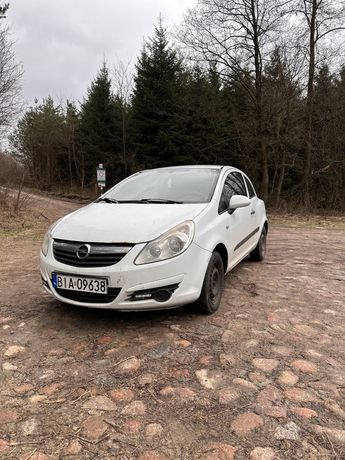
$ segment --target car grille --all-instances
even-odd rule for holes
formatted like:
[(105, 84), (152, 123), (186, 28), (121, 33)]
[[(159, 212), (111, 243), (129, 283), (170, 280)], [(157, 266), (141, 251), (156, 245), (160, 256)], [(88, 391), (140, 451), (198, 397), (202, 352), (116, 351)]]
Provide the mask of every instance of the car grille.
[(120, 261), (130, 250), (134, 246), (131, 244), (97, 243), (87, 243), (61, 240), (55, 239), (53, 243), (53, 253), (56, 260), (67, 265), (78, 267), (102, 267), (114, 265)]
[(70, 290), (61, 289), (57, 288), (55, 290), (57, 294), (64, 298), (80, 302), (91, 303), (109, 303), (115, 300), (122, 288), (108, 288), (108, 294), (101, 294), (86, 292), (82, 292)]

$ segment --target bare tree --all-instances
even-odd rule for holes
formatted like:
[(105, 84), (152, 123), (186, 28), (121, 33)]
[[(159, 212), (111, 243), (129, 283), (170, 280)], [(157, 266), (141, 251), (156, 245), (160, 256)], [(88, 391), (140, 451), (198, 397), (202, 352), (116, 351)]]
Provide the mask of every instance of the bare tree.
[[(9, 39), (9, 31), (7, 27), (0, 24), (0, 136), (3, 136), (12, 124), (21, 109), (21, 97), (20, 79), (23, 72), (21, 66), (16, 62), (11, 41)], [(1, 9), (0, 14), (3, 14)], [(1, 8), (6, 8), (6, 6)]]
[(290, 57), (284, 48), (279, 47), (274, 50), (271, 57), (271, 62), (265, 66), (263, 92), (265, 112), (265, 128), (267, 133), (270, 162), (269, 164), (271, 173), (270, 182), (270, 203), (277, 208), (280, 206), (283, 186), (286, 176), (294, 166), (296, 155), (300, 145), (300, 98), (301, 92), (295, 77), (296, 65), (290, 61)]
[[(313, 130), (313, 109), (315, 76), (317, 67), (324, 53), (328, 54), (332, 51), (341, 49), (341, 44), (340, 40), (334, 40), (334, 34), (341, 32), (345, 30), (345, 4), (343, 0), (296, 0), (294, 8), (300, 19), (301, 34), (298, 37), (298, 45), (305, 53), (308, 65), (307, 78), (307, 92), (306, 115), (303, 180), (304, 206), (310, 207), (310, 186), (312, 171), (312, 156), (313, 148), (312, 144)], [(326, 52), (326, 45), (328, 49)]]
[(115, 88), (115, 94), (118, 99), (120, 103), (121, 108), (122, 130), (122, 158), (124, 170), (124, 175), (127, 175), (128, 165), (127, 145), (128, 119), (128, 113), (130, 105), (130, 100), (132, 92), (133, 84), (133, 74), (130, 66), (130, 62), (125, 63), (121, 61), (113, 67), (113, 80)]
[(269, 176), (268, 169), (268, 157), (263, 120), (263, 93), (262, 86), (264, 61), (268, 58), (275, 44), (282, 18), (287, 12), (291, 0), (199, 0), (197, 6), (189, 11), (185, 17), (179, 36), (183, 44), (194, 51), (194, 58), (200, 62), (204, 61), (215, 64), (221, 77), (225, 79), (230, 76), (247, 74), (251, 76), (252, 82), (246, 86), (247, 79), (240, 80), (252, 100), (256, 116), (256, 134), (260, 159), (261, 193), (265, 200), (268, 195)]

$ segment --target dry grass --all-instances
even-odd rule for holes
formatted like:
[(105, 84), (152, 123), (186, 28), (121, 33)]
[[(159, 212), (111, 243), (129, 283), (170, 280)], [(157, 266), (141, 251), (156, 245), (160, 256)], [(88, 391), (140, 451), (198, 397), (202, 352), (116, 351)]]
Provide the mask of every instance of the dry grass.
[(10, 189), (0, 188), (0, 238), (4, 238), (8, 237), (17, 239), (30, 240), (37, 240), (41, 239), (48, 227), (55, 221), (63, 215), (68, 213), (80, 207), (81, 203), (70, 202), (57, 200), (41, 195), (41, 196), (28, 193), (23, 191), (19, 195), (16, 190)]
[(33, 228), (37, 221), (37, 217), (30, 209), (30, 195), (24, 194), (20, 191), (13, 193), (10, 189), (2, 187), (0, 190), (0, 236), (9, 235), (21, 235), (26, 233)]
[(304, 215), (300, 214), (283, 214), (269, 213), (268, 217), (270, 225), (277, 227), (302, 228), (318, 228), (320, 229), (325, 228), (339, 230), (345, 230), (345, 215), (341, 214), (335, 215), (329, 215), (307, 214)]

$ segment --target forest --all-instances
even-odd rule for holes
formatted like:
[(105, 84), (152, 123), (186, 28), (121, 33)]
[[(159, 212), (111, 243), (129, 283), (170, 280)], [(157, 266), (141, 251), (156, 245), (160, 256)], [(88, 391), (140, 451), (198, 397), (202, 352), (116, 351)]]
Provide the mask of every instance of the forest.
[(112, 185), (134, 172), (146, 168), (191, 164), (225, 164), (240, 168), (252, 178), (258, 193), (272, 208), (285, 210), (310, 209), (345, 210), (345, 60), (343, 42), (345, 8), (342, 1), (328, 0), (199, 0), (194, 8), (186, 12), (183, 22), (173, 30), (167, 30), (161, 17), (158, 21), (151, 37), (147, 38), (133, 71), (129, 65), (102, 62), (82, 101), (55, 102), (49, 94), (43, 101), (37, 101), (22, 114), (9, 140), (9, 153), (24, 169), (26, 183), (43, 190), (62, 188), (84, 191), (95, 185), (97, 164), (103, 163), (107, 170), (107, 185)]

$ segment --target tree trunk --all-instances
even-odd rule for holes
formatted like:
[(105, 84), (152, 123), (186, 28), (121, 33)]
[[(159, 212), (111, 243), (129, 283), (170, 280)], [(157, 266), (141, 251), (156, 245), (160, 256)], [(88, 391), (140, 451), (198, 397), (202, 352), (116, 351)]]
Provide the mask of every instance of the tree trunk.
[(72, 190), (73, 185), (72, 168), (72, 157), (70, 149), (70, 146), (68, 146), (68, 158), (69, 176), (70, 186), (70, 190)]
[(285, 151), (283, 151), (281, 162), (280, 175), (279, 173), (277, 188), (276, 187), (275, 207), (278, 208), (280, 203), (281, 193), (285, 175)]
[(268, 166), (267, 150), (263, 122), (263, 106), (262, 83), (262, 64), (259, 39), (258, 30), (258, 26), (256, 14), (256, 0), (251, 0), (251, 8), (253, 31), (254, 52), (255, 74), (255, 89), (256, 111), (258, 127), (258, 138), (260, 163), (261, 181), (261, 197), (265, 202), (268, 198), (269, 181)]
[(127, 141), (126, 122), (126, 108), (124, 104), (123, 103), (122, 112), (122, 137), (123, 157), (123, 162), (124, 174), (125, 178), (127, 174), (127, 164), (126, 145)]
[(309, 49), (309, 61), (308, 82), (307, 93), (306, 116), (306, 124), (305, 147), (304, 157), (303, 182), (304, 206), (309, 209), (311, 202), (310, 190), (311, 182), (312, 145), (312, 132), (313, 106), (314, 90), (315, 68), (316, 24), (316, 18), (318, 5), (316, 0), (312, 0), (312, 9), (310, 17), (309, 30), (310, 28)]

